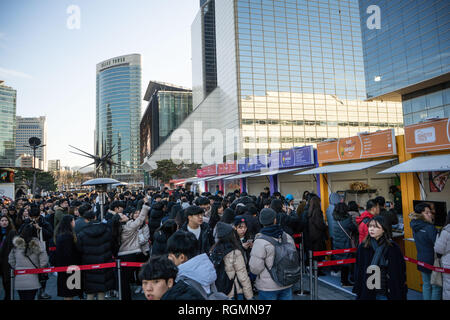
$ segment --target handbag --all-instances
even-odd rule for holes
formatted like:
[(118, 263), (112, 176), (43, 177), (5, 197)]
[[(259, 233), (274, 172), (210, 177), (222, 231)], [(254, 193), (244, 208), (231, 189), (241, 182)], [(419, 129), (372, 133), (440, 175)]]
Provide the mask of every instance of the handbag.
[[(433, 271), (432, 270), (430, 284), (433, 285), (435, 285), (441, 287), (443, 286), (443, 277), (441, 272)], [(436, 253), (435, 252), (434, 262), (433, 266), (436, 267), (442, 268), (441, 259), (437, 257)]]
[[(49, 277), (48, 273), (39, 273), (38, 276), (39, 282), (44, 282), (48, 280), (49, 278)], [(39, 269), (34, 263), (29, 256), (26, 256), (26, 257), (33, 265), (36, 269)]]
[(352, 248), (356, 248), (357, 247), (354, 239), (350, 236), (349, 235), (342, 226), (339, 222), (340, 221), (336, 221), (341, 229), (346, 235), (350, 240), (351, 242), (351, 246)]

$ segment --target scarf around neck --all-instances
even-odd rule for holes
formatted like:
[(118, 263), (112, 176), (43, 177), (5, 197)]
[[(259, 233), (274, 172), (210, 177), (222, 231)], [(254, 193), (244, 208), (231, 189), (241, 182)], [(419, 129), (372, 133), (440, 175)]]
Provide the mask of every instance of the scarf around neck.
[(263, 228), (260, 232), (265, 235), (270, 236), (275, 238), (279, 238), (282, 236), (283, 232), (283, 231), (280, 225), (276, 224), (274, 225), (268, 226)]
[(386, 267), (387, 265), (386, 255), (387, 249), (387, 244), (385, 241), (384, 243), (380, 245), (376, 239), (372, 238), (371, 237), (370, 242), (370, 243), (375, 252), (371, 262), (371, 265), (376, 265), (382, 267)]

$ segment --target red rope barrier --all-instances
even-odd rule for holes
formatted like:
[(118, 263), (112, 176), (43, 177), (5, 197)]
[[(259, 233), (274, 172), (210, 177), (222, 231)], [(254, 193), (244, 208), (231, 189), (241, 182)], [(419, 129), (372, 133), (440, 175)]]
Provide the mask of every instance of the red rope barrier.
[(356, 262), (356, 259), (354, 258), (350, 258), (352, 259), (333, 260), (329, 261), (318, 262), (317, 265), (319, 267), (323, 267), (335, 265), (351, 264)]
[(318, 256), (331, 255), (345, 253), (349, 253), (356, 252), (357, 250), (357, 248), (349, 248), (347, 249), (342, 249), (323, 251), (315, 251), (313, 252), (313, 256)]

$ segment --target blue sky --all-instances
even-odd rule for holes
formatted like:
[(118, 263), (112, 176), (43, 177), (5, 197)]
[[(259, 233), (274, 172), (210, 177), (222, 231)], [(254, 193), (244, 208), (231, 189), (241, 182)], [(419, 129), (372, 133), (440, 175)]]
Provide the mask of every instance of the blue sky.
[[(62, 165), (73, 166), (82, 166), (88, 164), (89, 159), (69, 153), (69, 144), (93, 152), (95, 121), (95, 71), (97, 63), (116, 56), (133, 53), (142, 54), (142, 95), (150, 80), (157, 80), (190, 87), (192, 82), (191, 61), (191, 26), (199, 7), (199, 0), (0, 0), (0, 80), (5, 80), (5, 84), (17, 90), (17, 115), (27, 117), (47, 115), (48, 137), (47, 159), (60, 159)], [(72, 14), (66, 11), (72, 5), (76, 5), (80, 10), (80, 29), (69, 29), (66, 25)]]

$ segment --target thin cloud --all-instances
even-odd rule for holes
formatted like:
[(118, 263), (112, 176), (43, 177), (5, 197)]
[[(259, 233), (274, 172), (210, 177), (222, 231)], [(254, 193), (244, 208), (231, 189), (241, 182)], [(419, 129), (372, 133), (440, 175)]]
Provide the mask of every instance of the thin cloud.
[(17, 77), (21, 78), (32, 79), (32, 76), (26, 73), (19, 71), (7, 69), (0, 67), (0, 78), (5, 77)]

